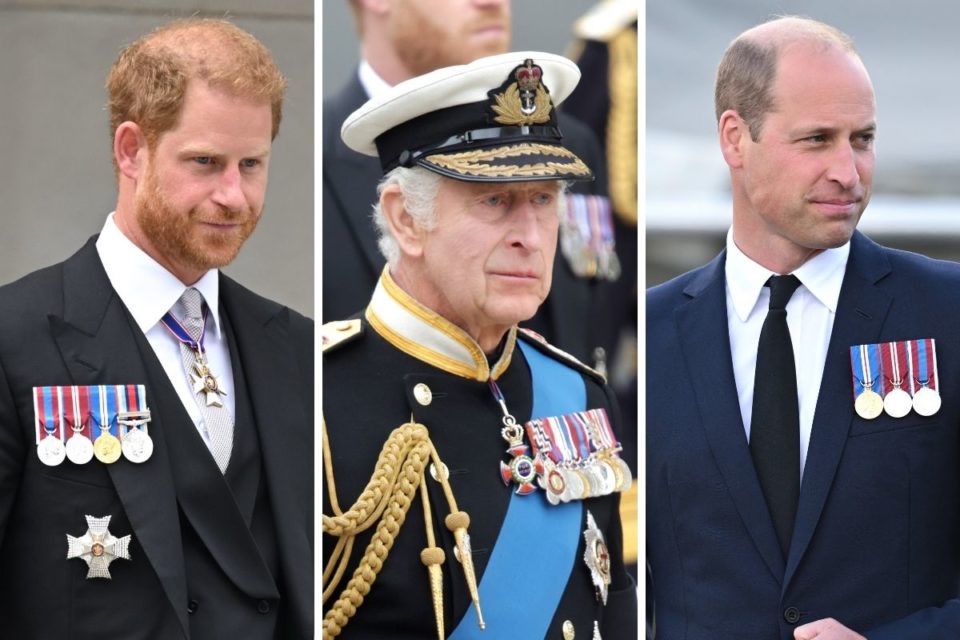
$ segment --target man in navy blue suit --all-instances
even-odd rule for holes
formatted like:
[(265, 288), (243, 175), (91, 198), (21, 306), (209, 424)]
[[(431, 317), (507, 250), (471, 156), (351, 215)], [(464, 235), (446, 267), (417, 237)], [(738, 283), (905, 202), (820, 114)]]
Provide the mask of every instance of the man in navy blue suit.
[(721, 152), (730, 169), (733, 213), (725, 251), (707, 265), (647, 292), (647, 538), (657, 639), (931, 640), (960, 637), (960, 401), (960, 266), (882, 247), (855, 230), (870, 197), (875, 158), (875, 101), (871, 80), (849, 37), (830, 26), (805, 18), (785, 17), (756, 26), (735, 39), (725, 53), (717, 75), (716, 108)]

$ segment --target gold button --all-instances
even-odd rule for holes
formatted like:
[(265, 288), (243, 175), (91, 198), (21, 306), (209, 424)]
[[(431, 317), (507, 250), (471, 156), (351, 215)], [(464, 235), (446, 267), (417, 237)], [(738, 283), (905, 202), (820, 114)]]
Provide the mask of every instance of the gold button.
[[(438, 476), (437, 469), (434, 463), (430, 463), (429, 470), (430, 474), (435, 481), (440, 481), (440, 477)], [(443, 480), (449, 480), (449, 470), (445, 463), (441, 463), (441, 469)]]
[(562, 630), (564, 640), (573, 640), (575, 637), (575, 630), (573, 624), (570, 620), (563, 621)]
[(432, 393), (429, 387), (423, 383), (419, 383), (413, 388), (414, 396), (418, 403), (424, 406), (428, 406), (432, 401)]

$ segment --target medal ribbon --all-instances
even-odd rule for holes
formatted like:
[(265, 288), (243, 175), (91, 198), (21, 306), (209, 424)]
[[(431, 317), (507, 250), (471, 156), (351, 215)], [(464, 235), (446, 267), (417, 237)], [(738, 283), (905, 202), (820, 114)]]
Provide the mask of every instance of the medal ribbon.
[(901, 360), (899, 350), (903, 343), (891, 342), (885, 342), (880, 344), (880, 348), (883, 365), (883, 369), (889, 373), (882, 377), (881, 394), (884, 398), (895, 389), (903, 389), (905, 380), (900, 365), (901, 361), (905, 363), (906, 359)]
[(194, 340), (176, 317), (172, 315), (169, 311), (161, 318), (161, 322), (178, 341), (189, 346), (192, 350), (201, 355), (205, 353), (204, 343), (207, 315), (207, 310), (204, 306), (200, 335), (198, 340)]
[(91, 441), (95, 439), (91, 417), (90, 398), (90, 387), (86, 386), (79, 386), (76, 393), (78, 409), (78, 418), (84, 426), (84, 433)]
[[(456, 640), (486, 640), (492, 638), (544, 638), (557, 609), (577, 557), (583, 511), (582, 501), (578, 500), (551, 506), (543, 496), (522, 496), (512, 493), (505, 517), (479, 586), (480, 598), (485, 613), (486, 631), (479, 629), (475, 608), (470, 607), (449, 638)], [(517, 341), (530, 368), (533, 385), (533, 401), (532, 416), (558, 416), (586, 409), (586, 392), (580, 374), (536, 350), (522, 341)], [(525, 591), (523, 598), (504, 586), (514, 583), (520, 567), (537, 567), (537, 588)], [(549, 529), (550, 536), (543, 535)]]
[(58, 400), (56, 387), (33, 387), (35, 416), (37, 424), (36, 443), (38, 444), (46, 437), (56, 437), (63, 441), (63, 434), (62, 421), (58, 420), (60, 413), (60, 405)]
[(858, 397), (866, 389), (873, 389), (876, 382), (881, 376), (877, 345), (858, 345), (850, 347), (853, 372), (854, 397)]
[(918, 339), (911, 342), (911, 351), (917, 366), (914, 372), (916, 382), (922, 387), (928, 387), (933, 390), (938, 391), (938, 377), (934, 339)]
[[(67, 440), (83, 432), (75, 430), (83, 425), (82, 418), (79, 408), (78, 388), (74, 386), (62, 387), (62, 394), (61, 396), (63, 411), (64, 432)], [(69, 413), (70, 419), (66, 419)]]

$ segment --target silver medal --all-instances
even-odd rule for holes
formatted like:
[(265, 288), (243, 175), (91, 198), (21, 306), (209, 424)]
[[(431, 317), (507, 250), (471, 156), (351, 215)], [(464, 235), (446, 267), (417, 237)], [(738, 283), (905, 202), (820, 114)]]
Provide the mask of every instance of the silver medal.
[(568, 502), (572, 500), (577, 500), (586, 497), (586, 487), (585, 478), (583, 474), (572, 468), (562, 469), (563, 476), (566, 481), (566, 488), (561, 496), (562, 502)]
[(890, 416), (894, 418), (901, 418), (907, 415), (910, 411), (912, 407), (912, 400), (909, 394), (901, 388), (894, 388), (885, 396), (883, 401), (884, 411)]
[(66, 457), (66, 450), (61, 440), (55, 436), (49, 435), (43, 438), (37, 447), (38, 457), (42, 463), (48, 466), (56, 466), (61, 464)]
[(79, 431), (75, 431), (73, 435), (68, 439), (65, 449), (66, 456), (73, 464), (82, 465), (88, 463), (94, 457), (94, 448), (93, 444), (89, 438)]
[(913, 408), (919, 415), (927, 417), (934, 415), (939, 411), (941, 404), (941, 399), (939, 393), (935, 390), (923, 385), (915, 394), (913, 398)]
[(618, 457), (616, 461), (620, 466), (624, 479), (621, 485), (617, 490), (623, 492), (630, 489), (632, 485), (632, 474), (628, 465), (625, 461)]
[(144, 462), (151, 457), (153, 450), (153, 444), (152, 440), (145, 430), (134, 427), (127, 431), (122, 440), (121, 447), (123, 455), (131, 462), (139, 464)]
[(601, 486), (601, 493), (597, 495), (609, 495), (615, 491), (618, 484), (613, 470), (605, 460), (599, 460), (595, 465), (595, 470)]

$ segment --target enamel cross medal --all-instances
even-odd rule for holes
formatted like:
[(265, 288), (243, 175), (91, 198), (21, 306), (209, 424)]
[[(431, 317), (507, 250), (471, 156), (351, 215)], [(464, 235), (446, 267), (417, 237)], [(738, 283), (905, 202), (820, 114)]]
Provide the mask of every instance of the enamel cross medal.
[(544, 472), (543, 465), (539, 458), (533, 460), (528, 453), (530, 447), (523, 442), (524, 429), (516, 423), (515, 418), (509, 413), (502, 393), (495, 381), (491, 377), (489, 385), (495, 399), (500, 405), (503, 412), (501, 436), (508, 443), (507, 453), (513, 456), (509, 463), (500, 462), (500, 475), (505, 485), (509, 486), (511, 481), (517, 485), (516, 494), (525, 495), (535, 492), (538, 487), (534, 482), (538, 475)]
[(174, 316), (169, 311), (160, 319), (163, 324), (177, 340), (191, 349), (194, 355), (193, 371), (189, 371), (189, 377), (194, 393), (204, 393), (206, 406), (223, 407), (221, 396), (226, 395), (226, 393), (217, 377), (212, 373), (205, 357), (204, 339), (207, 316), (207, 312), (204, 308), (202, 323), (200, 327), (199, 335), (195, 340), (190, 331)]

